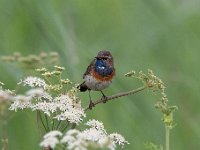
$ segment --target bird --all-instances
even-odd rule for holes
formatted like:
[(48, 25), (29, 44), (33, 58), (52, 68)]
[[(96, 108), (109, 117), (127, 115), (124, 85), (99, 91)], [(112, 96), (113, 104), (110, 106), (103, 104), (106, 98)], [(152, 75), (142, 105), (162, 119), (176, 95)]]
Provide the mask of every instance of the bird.
[(90, 91), (100, 91), (102, 95), (103, 102), (106, 103), (107, 99), (106, 95), (104, 94), (102, 90), (106, 88), (111, 84), (115, 74), (114, 62), (112, 54), (109, 51), (105, 50), (101, 50), (103, 51), (99, 51), (97, 55), (91, 62), (83, 75), (83, 79), (84, 79), (83, 83), (80, 84), (79, 87), (80, 92), (84, 92), (88, 90), (89, 92), (90, 103), (89, 104), (89, 109), (93, 109), (91, 108), (94, 107), (94, 104), (91, 99)]

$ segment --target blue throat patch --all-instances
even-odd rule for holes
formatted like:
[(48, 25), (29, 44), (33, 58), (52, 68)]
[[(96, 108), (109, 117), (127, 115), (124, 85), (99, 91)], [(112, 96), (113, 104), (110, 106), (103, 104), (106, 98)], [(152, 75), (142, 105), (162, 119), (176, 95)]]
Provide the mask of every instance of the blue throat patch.
[(105, 61), (101, 60), (96, 60), (95, 69), (95, 70), (99, 75), (106, 76), (111, 75), (113, 72), (113, 68), (109, 67), (106, 63)]

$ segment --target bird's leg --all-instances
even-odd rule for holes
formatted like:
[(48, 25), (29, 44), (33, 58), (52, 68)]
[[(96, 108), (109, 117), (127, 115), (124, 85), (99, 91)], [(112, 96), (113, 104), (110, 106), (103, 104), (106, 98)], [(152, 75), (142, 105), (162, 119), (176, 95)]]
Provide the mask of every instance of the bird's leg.
[(101, 94), (102, 92), (102, 97), (103, 103), (106, 103), (107, 101), (107, 97), (100, 89)]
[(91, 99), (90, 90), (88, 90), (89, 92), (90, 103), (89, 104), (89, 109), (92, 109), (95, 105), (92, 101)]

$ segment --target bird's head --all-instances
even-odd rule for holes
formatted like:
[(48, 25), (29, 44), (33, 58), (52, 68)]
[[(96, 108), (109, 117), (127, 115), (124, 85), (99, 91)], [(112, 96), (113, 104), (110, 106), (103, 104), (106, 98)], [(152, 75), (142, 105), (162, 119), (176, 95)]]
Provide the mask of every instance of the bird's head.
[(98, 60), (102, 60), (104, 62), (108, 63), (109, 65), (113, 65), (113, 58), (110, 52), (105, 50), (101, 51), (100, 51), (95, 58)]

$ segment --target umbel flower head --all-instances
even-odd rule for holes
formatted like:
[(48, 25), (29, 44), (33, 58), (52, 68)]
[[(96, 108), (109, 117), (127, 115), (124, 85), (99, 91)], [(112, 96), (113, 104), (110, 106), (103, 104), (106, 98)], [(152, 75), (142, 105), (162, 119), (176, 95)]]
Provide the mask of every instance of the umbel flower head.
[(59, 142), (59, 141), (58, 137), (62, 136), (62, 133), (59, 131), (55, 131), (57, 130), (53, 131), (52, 131), (48, 133), (43, 136), (43, 140), (40, 144), (40, 146), (44, 147), (48, 147), (55, 148), (56, 144), (60, 143)]
[(3, 102), (8, 100), (12, 100), (13, 99), (13, 95), (14, 93), (13, 92), (9, 90), (5, 90), (0, 87), (0, 102)]
[(24, 86), (27, 85), (31, 87), (45, 87), (46, 85), (45, 81), (43, 79), (36, 77), (28, 76), (30, 77), (28, 77), (17, 84), (23, 84)]
[[(103, 123), (93, 119), (94, 120), (90, 120), (85, 124), (90, 127), (82, 131), (80, 131), (76, 129), (71, 129), (67, 131), (63, 137), (60, 137), (61, 135), (62, 134), (57, 131), (52, 131), (48, 133), (45, 135), (43, 140), (40, 144), (40, 146), (44, 147), (48, 147), (55, 148), (56, 144), (60, 144), (67, 145), (67, 149), (72, 150), (86, 150), (90, 147), (109, 148), (107, 149), (114, 150), (115, 150), (117, 146), (118, 145), (124, 147), (125, 144), (129, 144), (122, 135), (121, 135), (117, 133), (107, 134), (105, 129), (104, 128)], [(47, 143), (50, 142), (49, 144)]]
[[(77, 100), (76, 92), (71, 92), (70, 90), (64, 94), (63, 94), (59, 91), (57, 91), (56, 95), (55, 93), (51, 93), (53, 92), (45, 87), (53, 86), (52, 87), (55, 85), (48, 85), (45, 81), (45, 80), (38, 77), (29, 76), (23, 80), (19, 83), (17, 83), (21, 85), (30, 87), (31, 88), (27, 91), (26, 91), (24, 95), (16, 95), (13, 97), (13, 101), (9, 109), (17, 111), (19, 109), (30, 109), (33, 111), (40, 111), (47, 115), (48, 116), (50, 116), (55, 119), (60, 120), (66, 120), (70, 122), (68, 123), (73, 123), (77, 124), (81, 122), (83, 117), (85, 117), (85, 114), (80, 102), (80, 101)], [(62, 87), (64, 86), (60, 85), (58, 86)], [(63, 68), (58, 68), (61, 69)]]

